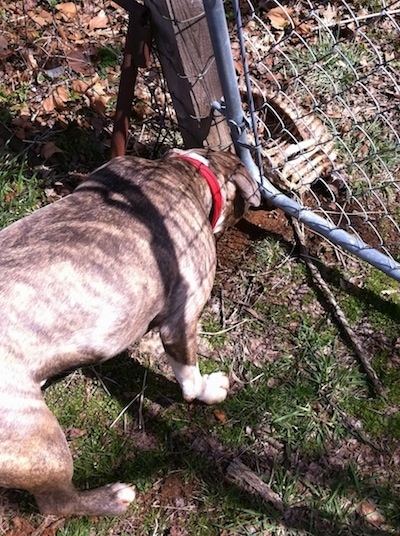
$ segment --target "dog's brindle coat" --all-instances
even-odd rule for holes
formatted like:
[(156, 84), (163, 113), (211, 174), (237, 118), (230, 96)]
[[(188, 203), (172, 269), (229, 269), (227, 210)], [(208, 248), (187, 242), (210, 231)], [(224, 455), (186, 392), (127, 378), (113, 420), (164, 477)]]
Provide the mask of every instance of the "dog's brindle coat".
[[(0, 232), (0, 486), (27, 490), (34, 494), (41, 512), (62, 515), (106, 515), (123, 513), (134, 498), (134, 487), (118, 483), (87, 491), (77, 491), (72, 483), (73, 465), (65, 437), (56, 419), (45, 404), (40, 387), (44, 380), (65, 370), (105, 360), (122, 351), (152, 328), (158, 327), (166, 353), (187, 401), (197, 399), (209, 404), (222, 401), (226, 396), (229, 385), (227, 377), (219, 372), (205, 376), (200, 375), (196, 355), (196, 334), (198, 318), (210, 294), (214, 278), (216, 259), (215, 246), (209, 219), (212, 203), (210, 188), (196, 167), (179, 157), (180, 151), (171, 151), (159, 162), (119, 156), (97, 170), (70, 195), (29, 215)], [(259, 191), (236, 156), (226, 153), (206, 153), (200, 150), (219, 181), (223, 200), (222, 212), (214, 230), (218, 231), (239, 219), (249, 205), (259, 205)]]

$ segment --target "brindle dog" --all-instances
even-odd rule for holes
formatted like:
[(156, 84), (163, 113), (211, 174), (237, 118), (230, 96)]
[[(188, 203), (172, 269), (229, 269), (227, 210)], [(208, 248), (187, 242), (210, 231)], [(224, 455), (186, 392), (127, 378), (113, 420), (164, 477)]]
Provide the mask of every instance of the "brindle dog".
[[(100, 362), (118, 354), (151, 329), (157, 327), (173, 370), (187, 401), (198, 400), (210, 404), (224, 400), (229, 387), (228, 379), (222, 372), (201, 376), (196, 357), (196, 334), (198, 318), (210, 294), (214, 278), (216, 261), (215, 243), (209, 217), (213, 209), (213, 195), (200, 166), (209, 167), (218, 181), (221, 206), (214, 233), (238, 220), (250, 205), (257, 206), (260, 202), (259, 190), (237, 157), (229, 153), (170, 151), (162, 160), (152, 161), (129, 157), (118, 157), (98, 169), (70, 195), (29, 215), (0, 232), (0, 487), (25, 489), (34, 494), (40, 512), (61, 515), (111, 515), (123, 513), (135, 495), (133, 486), (117, 483), (87, 491), (78, 491), (72, 483), (73, 463), (64, 434), (57, 421), (44, 402), (40, 386), (46, 379), (72, 368)], [(182, 155), (192, 157), (191, 161), (185, 160)]]

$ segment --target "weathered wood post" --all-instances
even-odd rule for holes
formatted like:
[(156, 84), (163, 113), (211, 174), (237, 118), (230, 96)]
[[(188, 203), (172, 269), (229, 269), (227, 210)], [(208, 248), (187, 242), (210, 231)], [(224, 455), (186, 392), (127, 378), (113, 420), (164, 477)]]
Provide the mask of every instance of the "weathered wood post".
[(224, 149), (232, 144), (229, 129), (224, 118), (211, 109), (211, 102), (221, 100), (222, 93), (202, 1), (198, 0), (145, 0), (145, 4), (150, 10), (157, 51), (173, 102), (178, 122), (185, 144), (188, 148), (205, 146), (214, 149)]

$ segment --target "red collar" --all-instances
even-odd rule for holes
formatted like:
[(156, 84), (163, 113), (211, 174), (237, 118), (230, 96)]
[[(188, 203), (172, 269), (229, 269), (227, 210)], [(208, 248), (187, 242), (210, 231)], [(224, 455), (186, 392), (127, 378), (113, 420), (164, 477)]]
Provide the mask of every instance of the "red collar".
[(199, 160), (194, 157), (187, 155), (179, 155), (178, 157), (188, 162), (194, 166), (202, 175), (207, 182), (209, 187), (212, 194), (212, 198), (213, 202), (212, 208), (210, 216), (210, 222), (213, 230), (221, 214), (222, 208), (222, 196), (220, 186), (218, 180), (215, 175), (208, 166)]

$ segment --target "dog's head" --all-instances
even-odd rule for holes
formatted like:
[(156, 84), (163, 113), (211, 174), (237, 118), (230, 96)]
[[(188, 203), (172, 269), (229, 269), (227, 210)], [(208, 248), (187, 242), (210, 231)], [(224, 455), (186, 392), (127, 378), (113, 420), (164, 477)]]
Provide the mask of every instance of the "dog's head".
[(218, 233), (225, 228), (235, 224), (245, 213), (251, 207), (258, 207), (261, 202), (261, 195), (257, 184), (252, 178), (240, 159), (235, 155), (229, 152), (211, 151), (207, 149), (194, 149), (184, 150), (174, 149), (169, 151), (167, 157), (179, 156), (198, 157), (208, 166), (216, 177), (219, 183), (222, 199), (222, 206), (221, 213), (214, 227), (214, 233)]

